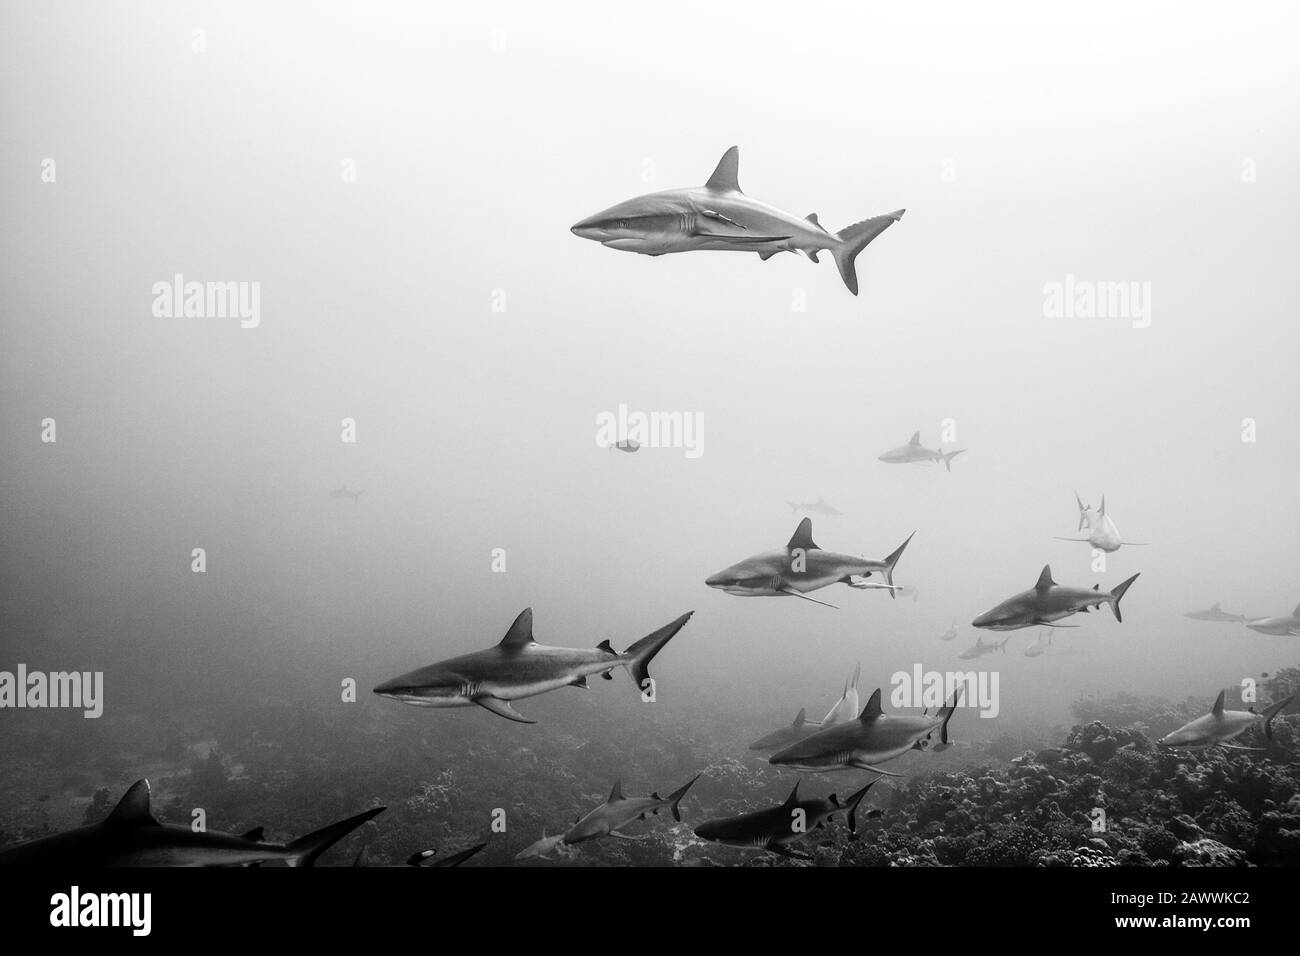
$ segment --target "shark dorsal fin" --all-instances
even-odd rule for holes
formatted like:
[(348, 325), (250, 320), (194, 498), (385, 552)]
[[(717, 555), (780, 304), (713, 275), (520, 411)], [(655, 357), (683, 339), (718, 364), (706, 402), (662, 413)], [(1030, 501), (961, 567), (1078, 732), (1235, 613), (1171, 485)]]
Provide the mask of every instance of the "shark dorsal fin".
[(106, 823), (116, 826), (158, 826), (157, 822), (150, 814), (150, 787), (147, 779), (141, 779), (131, 786), (107, 818)]
[(1218, 695), (1212, 709), (1212, 714), (1216, 717), (1221, 717), (1224, 711), (1225, 691), (1221, 690)]
[(621, 789), (621, 781), (616, 781), (616, 783), (614, 784), (607, 802), (612, 803), (624, 800), (625, 799)]
[(788, 544), (787, 549), (819, 550), (811, 535), (811, 518), (805, 517), (800, 522)]
[(1300, 604), (1298, 604), (1293, 612), (1293, 617), (1300, 617)]
[(919, 431), (916, 431), (910, 439), (908, 444), (911, 446), (919, 446), (920, 442)]
[(801, 708), (796, 717), (793, 723), (793, 726), (798, 727), (803, 725), (806, 721), (806, 708)]
[(798, 801), (798, 794), (799, 784), (797, 780), (791, 792), (783, 805), (785, 807), (790, 807), (796, 805)]
[(1099, 582), (1098, 584), (1094, 584), (1093, 590), (1095, 591), (1099, 591)]
[(1041, 573), (1035, 586), (1035, 590), (1040, 592), (1048, 590), (1056, 584), (1052, 578), (1050, 565), (1045, 565)]
[(807, 221), (822, 231), (826, 232), (825, 228), (821, 224), (816, 213), (810, 213), (805, 217)]
[(1105, 500), (1104, 494), (1101, 498), (1101, 502), (1099, 512), (1099, 516), (1104, 517), (1106, 513)]
[(741, 192), (738, 182), (738, 146), (732, 146), (723, 155), (709, 179), (705, 185), (706, 189), (721, 192)]
[(502, 647), (521, 647), (533, 642), (532, 626), (533, 622), (532, 608), (525, 608), (518, 616), (498, 645)]
[(860, 714), (859, 719), (864, 721), (876, 718), (883, 715), (881, 704), (881, 689), (877, 688), (871, 696)]
[(612, 647), (611, 642), (607, 639), (598, 644), (597, 649), (606, 651), (610, 653), (616, 653)]
[[(242, 839), (254, 842), (263, 842), (264, 838), (264, 827), (259, 826), (246, 832), (241, 835)], [(366, 849), (363, 846), (363, 851)]]

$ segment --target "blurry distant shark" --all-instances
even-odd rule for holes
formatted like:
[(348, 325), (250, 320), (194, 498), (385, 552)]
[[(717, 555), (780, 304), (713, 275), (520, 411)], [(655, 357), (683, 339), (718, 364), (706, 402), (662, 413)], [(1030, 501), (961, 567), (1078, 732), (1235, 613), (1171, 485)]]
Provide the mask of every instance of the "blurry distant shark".
[(1300, 605), (1297, 606), (1290, 615), (1252, 619), (1246, 621), (1246, 626), (1260, 633), (1281, 636), (1300, 637)]
[(665, 798), (653, 793), (648, 797), (625, 797), (621, 790), (621, 782), (616, 782), (607, 800), (577, 821), (562, 837), (562, 842), (569, 846), (607, 836), (632, 839), (621, 832), (624, 827), (658, 813), (661, 808), (668, 807), (676, 821), (681, 822), (679, 804), (693, 784), (699, 779), (699, 775)]
[(1041, 656), (1051, 644), (1051, 631), (1040, 633), (1032, 644), (1025, 648), (1024, 652), (1025, 656), (1034, 657)]
[(842, 516), (842, 512), (825, 502), (823, 498), (819, 496), (816, 502), (808, 503), (799, 503), (788, 501), (785, 503), (790, 506), (792, 512), (796, 512), (815, 513), (827, 516)]
[(354, 503), (358, 503), (363, 490), (351, 491), (345, 483), (343, 486), (330, 492), (330, 497), (334, 498), (351, 497)]
[(826, 799), (799, 800), (797, 783), (784, 803), (778, 807), (705, 822), (695, 829), (695, 834), (702, 839), (739, 847), (759, 849), (798, 859), (811, 859), (810, 855), (791, 850), (788, 845), (802, 839), (815, 829), (821, 828), (835, 814), (847, 810), (850, 832), (856, 832), (858, 806), (879, 778), (875, 778), (841, 804), (833, 793)]
[(1228, 613), (1221, 610), (1220, 605), (1217, 601), (1211, 608), (1203, 611), (1189, 612), (1183, 615), (1187, 618), (1201, 621), (1246, 623), (1248, 619), (1245, 615)]
[(568, 686), (587, 688), (587, 677), (596, 674), (612, 680), (611, 671), (620, 666), (628, 668), (638, 688), (646, 690), (649, 663), (694, 614), (689, 612), (633, 644), (624, 653), (615, 652), (607, 639), (592, 650), (540, 645), (533, 640), (531, 607), (522, 611), (498, 645), (411, 671), (373, 688), (376, 694), (417, 706), (447, 708), (477, 705), (497, 715), (520, 723), (536, 723), (515, 711), (511, 702)]
[(762, 737), (749, 746), (750, 751), (770, 751), (779, 749), (805, 737), (816, 731), (821, 726), (821, 722), (808, 720), (806, 714), (806, 708), (801, 708), (792, 724), (787, 725)]
[(958, 635), (958, 628), (955, 621), (940, 637), (941, 640), (946, 641), (953, 641)]
[[(706, 585), (739, 596), (766, 596), (789, 595), (832, 607), (824, 602), (808, 597), (806, 593), (838, 582), (859, 589), (878, 588), (896, 591), (891, 574), (912, 536), (881, 562), (820, 549), (811, 537), (811, 519), (804, 517), (786, 547), (752, 556), (707, 578)], [(886, 583), (854, 582), (853, 576), (865, 578), (878, 573)]]
[(860, 664), (855, 670), (851, 684), (846, 682), (840, 700), (834, 705), (821, 722), (820, 726), (824, 728), (829, 727), (852, 720), (857, 716), (860, 710), (860, 705), (857, 687), (860, 676)]
[(1162, 747), (1190, 749), (1198, 749), (1219, 745), (1235, 749), (1260, 751), (1264, 748), (1239, 747), (1228, 742), (1262, 721), (1266, 738), (1272, 739), (1272, 722), (1277, 715), (1294, 700), (1294, 695), (1271, 706), (1261, 714), (1251, 711), (1228, 711), (1224, 709), (1225, 693), (1220, 691), (1211, 712), (1188, 723), (1158, 741)]
[(641, 445), (636, 439), (627, 438), (614, 442), (608, 446), (609, 450), (617, 449), (626, 453), (635, 453), (640, 449)]
[(292, 867), (312, 866), (320, 855), (348, 834), (386, 809), (382, 805), (328, 826), (285, 845), (261, 842), (261, 827), (242, 836), (214, 831), (195, 831), (190, 827), (157, 823), (151, 814), (149, 783), (143, 779), (132, 785), (105, 821), (32, 841), (0, 853), (0, 866), (56, 866), (61, 868), (166, 866), (175, 867), (220, 866), (280, 861)]
[(876, 765), (915, 749), (925, 750), (934, 731), (939, 729), (941, 742), (934, 750), (948, 749), (949, 743), (947, 726), (960, 695), (960, 687), (954, 694), (952, 703), (940, 708), (934, 716), (904, 716), (884, 714), (881, 707), (881, 691), (879, 687), (873, 694), (857, 720), (821, 730), (771, 755), (769, 763), (801, 770), (824, 772), (851, 769), (860, 769), (891, 776), (903, 776), (879, 769)]
[(943, 462), (947, 471), (951, 472), (951, 460), (965, 451), (961, 448), (945, 454), (941, 449), (931, 450), (921, 445), (918, 430), (911, 438), (908, 443), (890, 450), (879, 456), (878, 460), (889, 463)]
[(959, 659), (968, 660), (978, 658), (986, 654), (1001, 650), (1005, 654), (1005, 647), (1010, 638), (1006, 638), (1003, 642), (984, 644), (981, 636), (977, 638), (977, 644), (970, 647), (959, 655)]
[(560, 855), (572, 855), (578, 851), (566, 849), (564, 842), (564, 834), (560, 833), (549, 837), (543, 829), (542, 837), (515, 855), (515, 860), (522, 860), (538, 858), (547, 858), (553, 854)]
[(1095, 548), (1107, 553), (1114, 553), (1123, 545), (1136, 546), (1147, 546), (1147, 543), (1124, 541), (1112, 519), (1106, 514), (1105, 497), (1102, 496), (1100, 509), (1096, 512), (1089, 506), (1085, 506), (1076, 492), (1076, 500), (1079, 510), (1079, 524), (1077, 530), (1081, 531), (1087, 528), (1089, 533), (1085, 538), (1073, 538), (1053, 536), (1058, 540), (1086, 542)]
[[(416, 852), (405, 859), (402, 865), (416, 867), (427, 865), (427, 868), (446, 868), (459, 866), (485, 848), (488, 843), (481, 843), (458, 852), (437, 859), (430, 863), (434, 858), (438, 851), (432, 848)], [(363, 847), (354, 860), (353, 867), (370, 867), (376, 865), (369, 862), (368, 847)]]
[(1109, 604), (1117, 621), (1122, 622), (1119, 602), (1139, 574), (1134, 574), (1109, 592), (1100, 592), (1098, 584), (1091, 589), (1060, 586), (1052, 580), (1050, 565), (1045, 565), (1034, 588), (1016, 595), (977, 617), (971, 622), (974, 627), (1002, 631), (1035, 626), (1075, 626), (1054, 623), (1077, 612), (1087, 612), (1104, 604)]
[(574, 235), (603, 243), (606, 247), (654, 256), (698, 250), (756, 252), (763, 261), (782, 251), (802, 252), (817, 263), (820, 250), (830, 251), (848, 290), (856, 296), (859, 292), (854, 260), (865, 247), (906, 212), (902, 209), (854, 224), (833, 235), (822, 227), (815, 213), (801, 219), (743, 195), (738, 182), (738, 146), (727, 149), (704, 187), (674, 189), (636, 197), (589, 217), (570, 227)]

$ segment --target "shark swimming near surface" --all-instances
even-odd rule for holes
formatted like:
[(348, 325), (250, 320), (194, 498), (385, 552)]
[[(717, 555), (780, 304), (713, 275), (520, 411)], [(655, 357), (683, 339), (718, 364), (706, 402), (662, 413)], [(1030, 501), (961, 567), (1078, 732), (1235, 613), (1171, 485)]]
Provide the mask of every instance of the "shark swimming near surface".
[(843, 513), (825, 501), (820, 495), (815, 502), (807, 503), (798, 503), (790, 501), (786, 501), (792, 513), (803, 512), (820, 514), (826, 516), (842, 516)]
[(419, 668), (376, 686), (373, 693), (416, 706), (442, 708), (476, 705), (507, 719), (522, 723), (536, 723), (513, 709), (512, 702), (569, 686), (587, 689), (587, 677), (598, 674), (612, 680), (611, 670), (626, 666), (638, 688), (644, 691), (649, 680), (648, 664), (685, 625), (694, 612), (688, 612), (630, 646), (623, 654), (614, 650), (607, 639), (592, 650), (542, 645), (534, 641), (532, 608), (522, 611), (497, 646)]
[(329, 847), (386, 809), (382, 805), (320, 829), (288, 844), (263, 843), (261, 827), (241, 836), (215, 831), (194, 831), (192, 827), (160, 823), (151, 815), (149, 782), (143, 778), (132, 785), (106, 819), (98, 823), (38, 839), (0, 852), (0, 867), (40, 866), (75, 867), (228, 866), (281, 861), (291, 867), (311, 866)]
[(1218, 745), (1233, 749), (1261, 751), (1265, 748), (1241, 747), (1227, 742), (1262, 722), (1266, 739), (1273, 739), (1272, 723), (1276, 716), (1294, 700), (1294, 695), (1270, 706), (1262, 714), (1251, 711), (1229, 711), (1224, 709), (1225, 691), (1220, 691), (1210, 713), (1195, 719), (1160, 739), (1159, 745), (1166, 748), (1201, 749)]
[(1290, 615), (1257, 618), (1244, 621), (1247, 627), (1259, 633), (1277, 636), (1283, 636), (1300, 637), (1300, 605), (1297, 606)]
[(1087, 542), (1092, 547), (1107, 553), (1113, 553), (1125, 545), (1132, 546), (1147, 546), (1149, 543), (1124, 541), (1113, 520), (1107, 515), (1104, 495), (1102, 496), (1100, 509), (1096, 512), (1089, 506), (1085, 506), (1076, 491), (1076, 500), (1079, 510), (1079, 520), (1078, 531), (1088, 530), (1088, 537), (1074, 538), (1054, 536), (1056, 540)]
[(1070, 627), (1076, 625), (1060, 625), (1055, 622), (1079, 612), (1087, 613), (1094, 607), (1109, 604), (1117, 621), (1122, 622), (1119, 602), (1131, 585), (1140, 575), (1134, 574), (1109, 592), (1101, 592), (1097, 584), (1091, 589), (1061, 586), (1053, 582), (1050, 565), (1045, 565), (1034, 588), (1020, 593), (975, 618), (972, 622), (973, 627), (1002, 631), (1037, 626)]
[(679, 804), (693, 784), (699, 779), (699, 775), (665, 798), (653, 793), (648, 797), (627, 797), (623, 795), (620, 782), (616, 782), (607, 800), (581, 818), (563, 834), (562, 841), (565, 845), (570, 846), (607, 836), (626, 839), (636, 839), (621, 832), (624, 827), (658, 813), (661, 808), (667, 807), (676, 821), (681, 822)]
[(1188, 612), (1183, 615), (1187, 618), (1200, 621), (1219, 622), (1246, 623), (1248, 619), (1246, 615), (1229, 613), (1221, 610), (1220, 605), (1217, 601), (1211, 608), (1201, 611)]
[(697, 827), (694, 832), (700, 839), (732, 846), (765, 850), (787, 857), (808, 860), (810, 855), (790, 849), (790, 844), (797, 842), (816, 829), (822, 828), (835, 814), (847, 811), (849, 831), (856, 834), (858, 807), (871, 788), (881, 778), (875, 778), (841, 804), (834, 793), (825, 799), (799, 799), (797, 781), (787, 800), (780, 806), (732, 817), (710, 820)]
[(855, 296), (859, 290), (854, 259), (873, 240), (905, 214), (903, 209), (856, 223), (834, 233), (827, 232), (814, 213), (802, 219), (744, 195), (738, 183), (738, 147), (733, 146), (727, 150), (703, 187), (667, 190), (630, 199), (580, 221), (570, 228), (576, 236), (596, 241), (609, 248), (653, 256), (699, 250), (756, 252), (763, 262), (780, 252), (801, 252), (817, 263), (819, 251), (830, 251), (847, 289)]
[(1010, 638), (1006, 638), (1000, 643), (993, 643), (985, 644), (982, 640), (982, 635), (977, 638), (977, 644), (970, 647), (959, 655), (959, 659), (966, 660), (976, 659), (986, 654), (996, 651), (1001, 651), (1005, 654), (1005, 647)]
[(959, 449), (945, 453), (942, 449), (932, 450), (920, 444), (920, 432), (916, 431), (907, 443), (890, 450), (878, 456), (878, 460), (892, 464), (930, 462), (942, 462), (947, 471), (951, 472), (951, 461), (958, 455), (964, 453), (965, 449)]
[(939, 709), (935, 715), (907, 716), (884, 714), (881, 707), (881, 689), (876, 690), (856, 720), (821, 730), (773, 754), (768, 761), (774, 765), (809, 771), (825, 772), (852, 769), (859, 769), (890, 776), (903, 775), (880, 769), (877, 765), (913, 750), (927, 750), (933, 733), (938, 729), (941, 743), (932, 749), (937, 752), (949, 748), (948, 724), (960, 696), (960, 686), (954, 693), (952, 702)]
[[(785, 548), (757, 554), (706, 578), (706, 585), (737, 596), (793, 596), (829, 607), (834, 606), (810, 597), (806, 593), (838, 582), (857, 589), (886, 589), (895, 592), (892, 576), (894, 568), (914, 533), (884, 560), (876, 561), (821, 549), (811, 538), (811, 519), (804, 517)], [(873, 574), (879, 574), (885, 583), (853, 582), (854, 577), (867, 578)]]

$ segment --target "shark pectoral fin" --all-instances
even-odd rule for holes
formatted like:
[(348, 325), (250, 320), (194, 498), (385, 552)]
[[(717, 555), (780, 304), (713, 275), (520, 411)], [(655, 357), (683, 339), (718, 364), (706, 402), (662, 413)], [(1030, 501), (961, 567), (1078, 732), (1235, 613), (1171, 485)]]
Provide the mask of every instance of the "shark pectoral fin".
[(1230, 749), (1251, 752), (1266, 752), (1267, 748), (1249, 747), (1227, 743), (1222, 743), (1221, 746)]
[(1090, 539), (1086, 538), (1074, 538), (1057, 536), (1053, 536), (1054, 539), (1057, 540), (1077, 542), (1089, 542)]
[(862, 761), (854, 761), (848, 765), (853, 768), (873, 772), (884, 776), (897, 777), (901, 777), (905, 776), (904, 774), (886, 771)]
[(809, 861), (814, 858), (809, 854), (790, 849), (780, 844), (774, 843), (769, 843), (766, 849), (779, 855), (792, 859)]
[(473, 698), (474, 703), (493, 713), (512, 721), (528, 724), (533, 724), (537, 721), (525, 717), (513, 709), (509, 702), (503, 699), (490, 696), (482, 696)]
[(807, 595), (800, 592), (787, 585), (778, 588), (783, 593), (792, 596), (798, 597), (811, 602), (834, 609), (838, 609), (837, 606), (812, 598)]
[(1067, 625), (1044, 621), (1038, 621), (1034, 624), (1041, 626), (1059, 628), (1076, 628), (1081, 626), (1079, 625)]

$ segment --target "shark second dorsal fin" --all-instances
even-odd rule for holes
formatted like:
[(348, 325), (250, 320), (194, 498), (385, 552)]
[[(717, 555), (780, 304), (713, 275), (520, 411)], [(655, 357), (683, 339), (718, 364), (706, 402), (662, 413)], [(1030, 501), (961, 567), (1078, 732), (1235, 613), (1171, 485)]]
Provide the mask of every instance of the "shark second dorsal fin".
[(793, 726), (798, 727), (803, 725), (806, 721), (806, 708), (801, 708), (796, 717), (793, 723)]
[(919, 431), (916, 431), (910, 439), (908, 444), (911, 446), (919, 446), (920, 442)]
[(811, 535), (811, 518), (805, 517), (800, 522), (788, 544), (786, 549), (819, 550)]
[(827, 232), (821, 224), (816, 213), (810, 213), (805, 217), (807, 221), (819, 229), (823, 232)]
[(877, 688), (873, 693), (858, 718), (863, 721), (869, 720), (883, 715), (881, 704), (881, 689)]
[(1221, 717), (1224, 711), (1225, 691), (1221, 690), (1218, 695), (1212, 709), (1212, 714), (1216, 717)]
[(150, 786), (147, 779), (141, 779), (131, 786), (107, 818), (105, 823), (115, 826), (158, 826), (157, 822), (152, 816), (150, 810)]
[(621, 789), (621, 781), (616, 781), (612, 789), (607, 802), (612, 803), (624, 800), (625, 799)]
[(796, 805), (798, 802), (798, 794), (799, 784), (797, 780), (791, 792), (783, 805), (785, 807), (790, 807)]
[(1035, 586), (1035, 590), (1042, 592), (1048, 590), (1056, 584), (1052, 578), (1050, 565), (1045, 565)]
[(723, 155), (706, 184), (705, 188), (713, 191), (724, 192), (741, 192), (738, 182), (738, 146), (732, 146)]
[(533, 642), (532, 628), (533, 624), (533, 614), (531, 608), (525, 608), (518, 616), (498, 645), (502, 647), (521, 647)]

